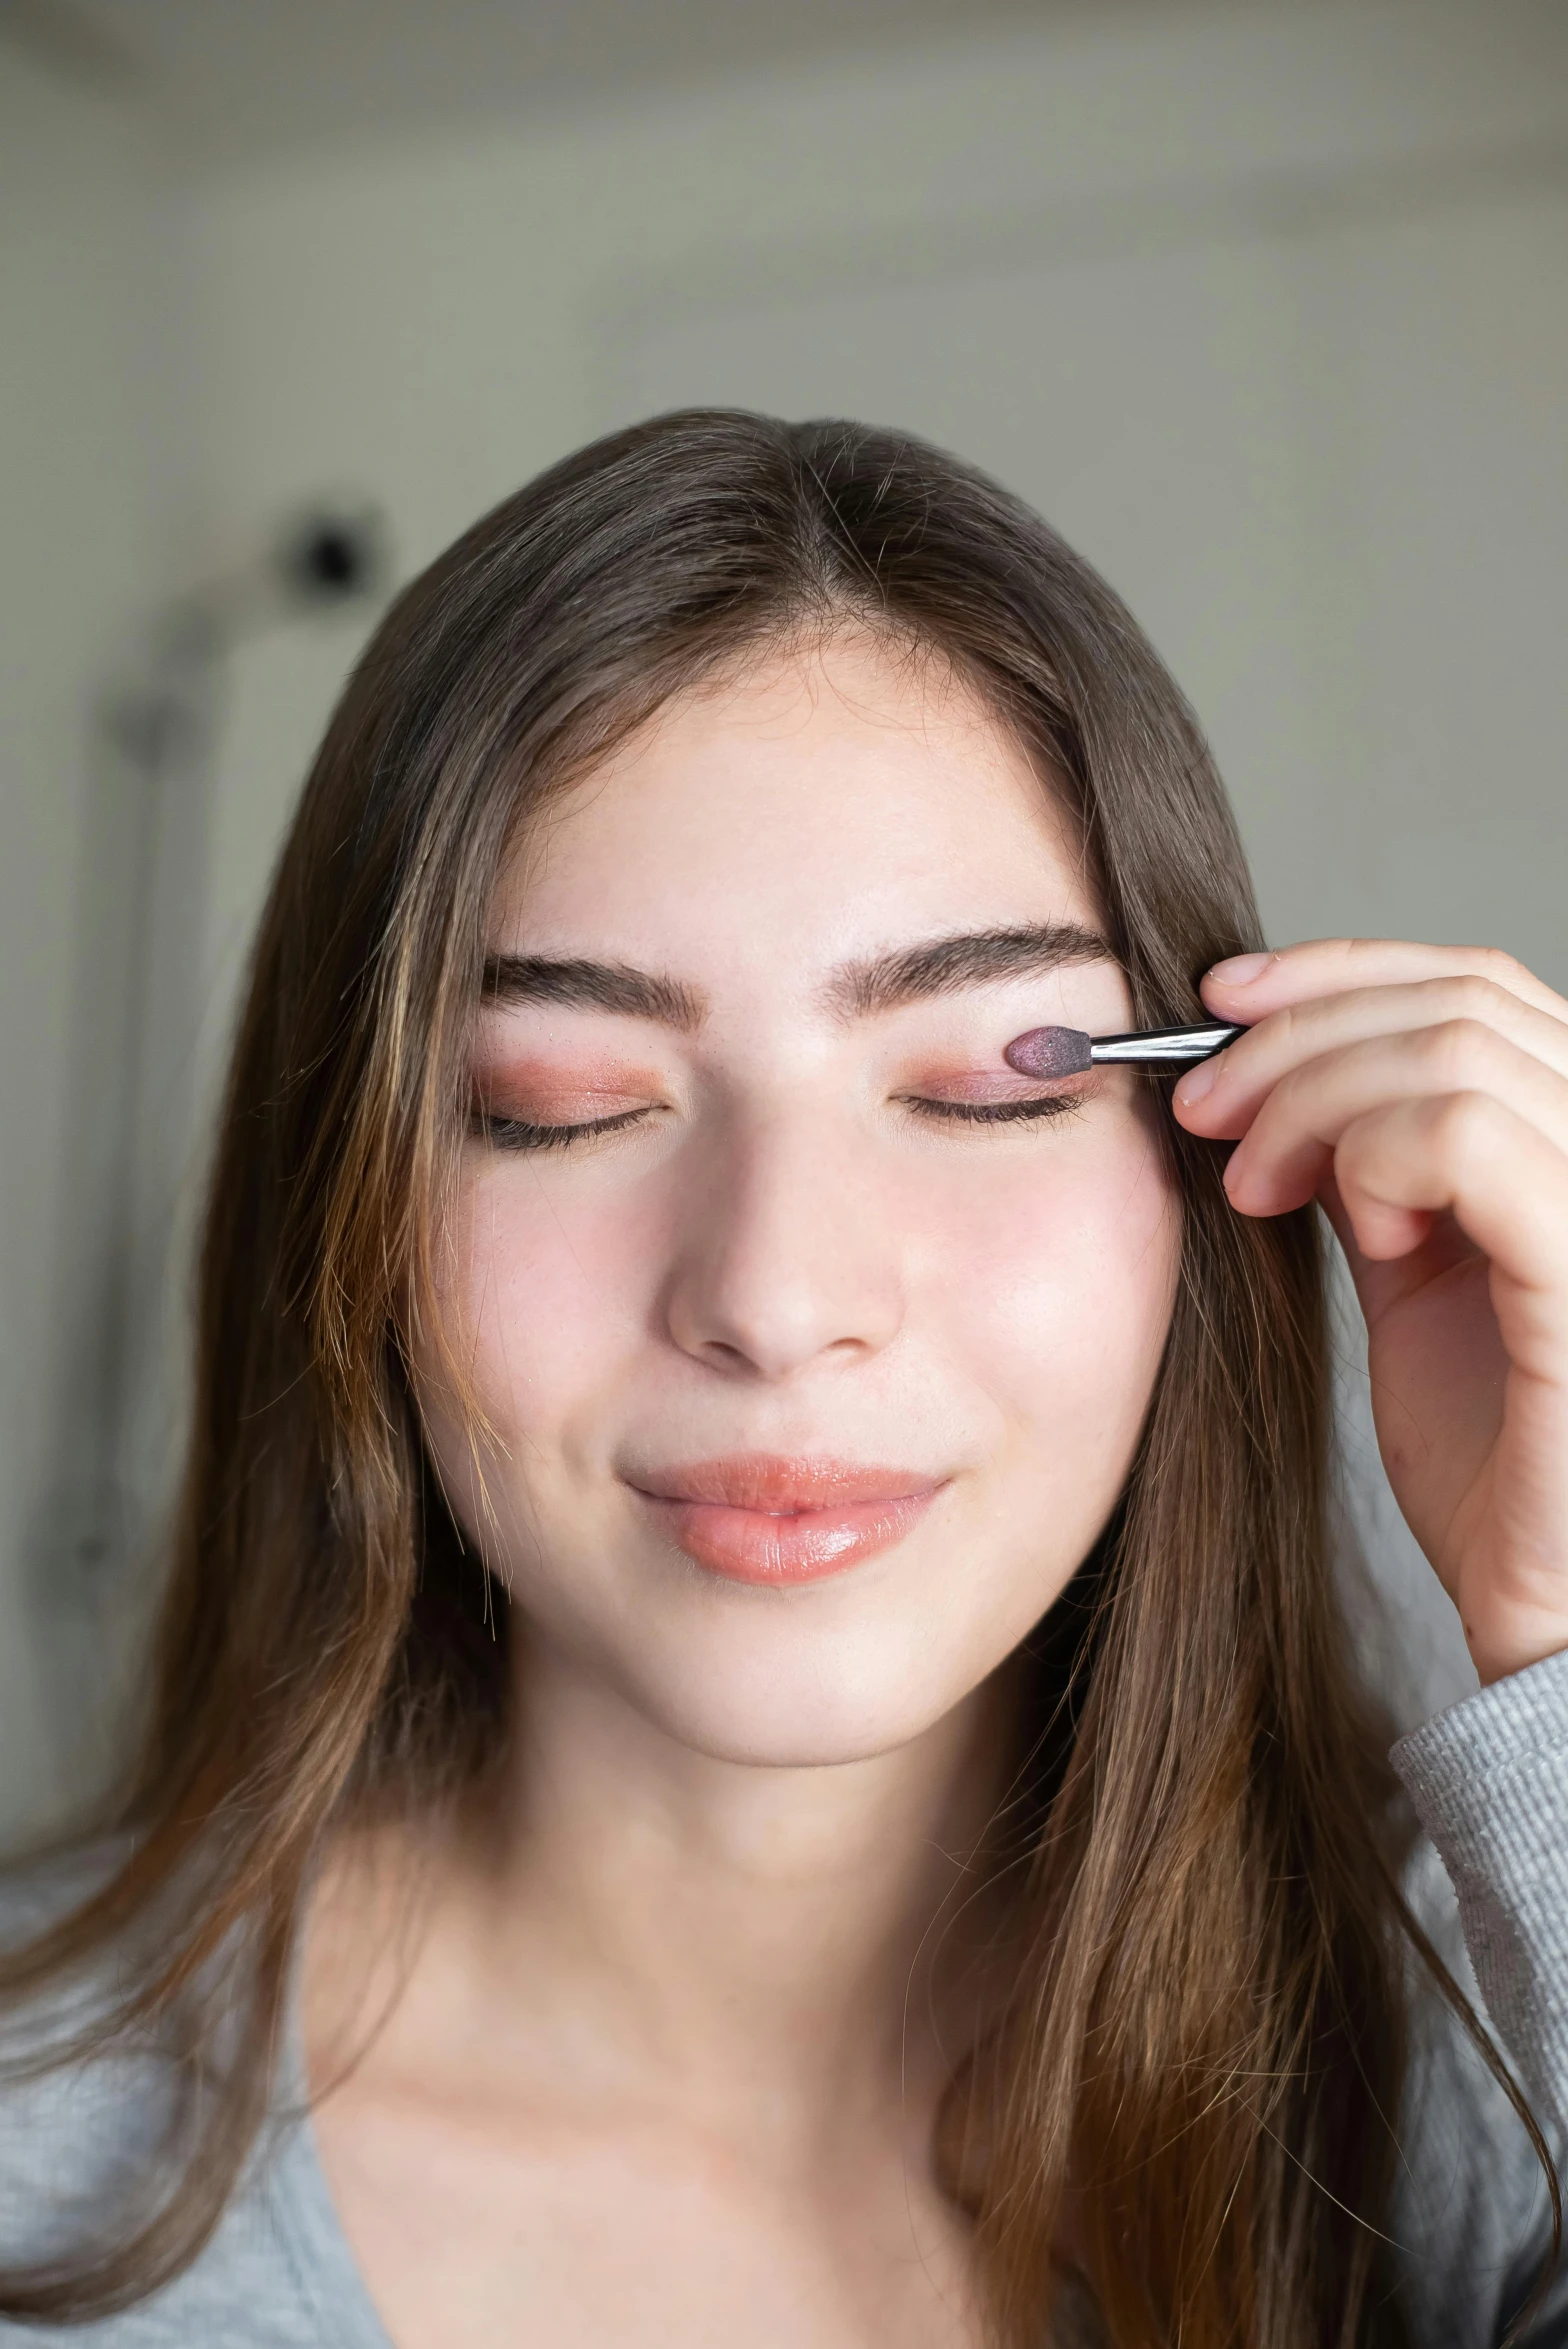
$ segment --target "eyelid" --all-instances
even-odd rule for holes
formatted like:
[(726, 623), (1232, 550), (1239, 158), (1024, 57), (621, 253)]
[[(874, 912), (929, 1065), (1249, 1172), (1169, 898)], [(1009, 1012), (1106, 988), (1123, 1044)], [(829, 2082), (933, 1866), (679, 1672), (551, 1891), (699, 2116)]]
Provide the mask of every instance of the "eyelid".
[(996, 1106), (1051, 1097), (1067, 1097), (1095, 1088), (1096, 1072), (1089, 1071), (1056, 1077), (1026, 1075), (1007, 1065), (988, 1065), (979, 1058), (946, 1066), (929, 1064), (912, 1072), (896, 1095), (898, 1099), (936, 1101), (982, 1106)]
[(627, 1112), (661, 1105), (668, 1089), (641, 1069), (606, 1073), (548, 1069), (537, 1066), (488, 1068), (480, 1064), (471, 1071), (470, 1096), (474, 1112), (498, 1122), (541, 1127), (589, 1125)]
[(606, 1076), (535, 1068), (522, 1069), (478, 1066), (472, 1071), (471, 1086), (476, 1097), (486, 1099), (511, 1095), (525, 1099), (581, 1101), (591, 1104), (602, 1101), (647, 1102), (661, 1095), (665, 1087), (642, 1070)]

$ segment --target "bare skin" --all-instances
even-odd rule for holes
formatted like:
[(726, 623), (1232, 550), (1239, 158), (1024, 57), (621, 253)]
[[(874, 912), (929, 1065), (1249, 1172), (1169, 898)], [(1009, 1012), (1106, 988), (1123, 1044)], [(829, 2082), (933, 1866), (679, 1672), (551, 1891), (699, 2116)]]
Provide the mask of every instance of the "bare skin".
[[(531, 1738), (540, 1790), (527, 1820), (446, 1859), (429, 1887), (428, 1923), (387, 2029), (316, 2119), (324, 2162), (344, 2228), (396, 2343), (721, 2344), (972, 2344), (966, 2226), (932, 2173), (932, 2123), (944, 2074), (925, 2008), (932, 1981), (915, 1936), (961, 1883), (951, 1850), (976, 1823), (955, 1817), (967, 1716), (927, 1736), (918, 1755), (826, 1773), (816, 1802), (778, 1781), (734, 1796), (715, 1765), (696, 1761), (676, 1785), (657, 1743), (605, 1718), (590, 1689), (541, 1685)], [(367, 1900), (342, 1876), (339, 1915), (319, 1915), (312, 1944), (321, 2077), (337, 2039), (332, 1980), (364, 1977)], [(627, 1802), (627, 1783), (662, 1764), (654, 1789)], [(966, 2019), (949, 1991), (943, 2012), (957, 2037)]]
[[(579, 1003), (511, 1003), (485, 1015), (475, 1082), (511, 1127), (603, 1125), (570, 1145), (516, 1149), (478, 1132), (466, 1154), (439, 1314), (416, 1369), (429, 1440), (456, 1508), (523, 1618), (516, 1764), (494, 1803), (427, 1855), (399, 1842), (337, 1855), (313, 1909), (304, 1971), (308, 2063), (321, 2089), (374, 2015), (387, 2020), (316, 2117), (323, 2163), (351, 2246), (397, 2349), (719, 2349), (947, 2349), (979, 2342), (968, 2239), (931, 2152), (942, 2089), (973, 2025), (985, 1906), (971, 1902), (1005, 1739), (1012, 1653), (1093, 1543), (1129, 1467), (1171, 1311), (1179, 1231), (1144, 1092), (1122, 1071), (1035, 1088), (1004, 1071), (1001, 1046), (1031, 1024), (1115, 1030), (1131, 1010), (1119, 970), (1102, 958), (996, 973), (935, 996), (831, 1011), (835, 973), (941, 937), (1098, 922), (1071, 841), (1023, 754), (952, 683), (853, 642), (763, 663), (663, 713), (518, 851), (496, 896), (494, 951), (635, 967), (676, 981), (702, 1009), (688, 1026)], [(1568, 1644), (1568, 1007), (1507, 959), (1483, 952), (1325, 940), (1205, 981), (1205, 1000), (1255, 1030), (1174, 1095), (1194, 1131), (1238, 1140), (1227, 1182), (1237, 1212), (1270, 1215), (1319, 1196), (1346, 1244), (1371, 1329), (1381, 1445), (1397, 1495), (1492, 1679)], [(635, 1482), (658, 1465), (756, 1452), (907, 1465), (931, 1484), (919, 1522), (881, 1553), (788, 1589), (736, 1582), (683, 1552)], [(945, 1113), (1070, 1096), (1072, 1112), (983, 1124)], [(472, 1443), (450, 1373), (456, 1362), (495, 1436)], [(412, 1868), (424, 1886), (418, 1931), (395, 1930)]]

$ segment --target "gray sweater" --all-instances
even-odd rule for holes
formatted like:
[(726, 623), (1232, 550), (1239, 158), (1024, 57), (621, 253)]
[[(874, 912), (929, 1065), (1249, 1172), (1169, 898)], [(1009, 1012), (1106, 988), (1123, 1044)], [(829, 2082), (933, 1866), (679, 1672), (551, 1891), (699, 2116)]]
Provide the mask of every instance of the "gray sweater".
[[(1395, 1747), (1393, 1759), (1431, 1841), (1419, 1848), (1411, 1892), (1435, 1940), (1482, 2002), (1555, 2146), (1568, 2140), (1568, 1667), (1563, 1654), (1442, 1711)], [(1497, 2349), (1540, 2272), (1551, 2237), (1547, 2196), (1533, 2152), (1512, 2110), (1444, 2008), (1427, 1998), (1414, 2018), (1413, 2061), (1402, 2134), (1406, 2164), (1394, 2216), (1412, 2335), (1422, 2349)], [(65, 2339), (122, 2349), (392, 2349), (335, 2216), (308, 2120), (281, 2121), (269, 2150), (195, 2266), (154, 2297), (103, 2323), (42, 2333), (0, 2321), (0, 2341)], [(82, 2215), (151, 2156), (158, 2124), (143, 2068), (110, 2061), (8, 2089), (0, 2099), (0, 2260), (33, 2260), (80, 2233)], [(1509, 2337), (1521, 2349), (1568, 2349), (1568, 2263), (1525, 2330)], [(37, 1890), (0, 1901), (0, 1939), (21, 1938), (37, 1917)], [(279, 2109), (301, 2104), (298, 2050), (287, 2062)]]

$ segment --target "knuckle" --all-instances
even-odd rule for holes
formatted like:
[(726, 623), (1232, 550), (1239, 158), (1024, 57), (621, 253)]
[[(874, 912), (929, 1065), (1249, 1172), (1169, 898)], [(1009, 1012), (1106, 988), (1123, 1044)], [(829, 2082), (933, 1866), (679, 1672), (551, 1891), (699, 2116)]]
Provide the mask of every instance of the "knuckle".
[(1468, 1157), (1490, 1148), (1498, 1136), (1503, 1120), (1501, 1109), (1492, 1096), (1475, 1088), (1460, 1088), (1446, 1094), (1433, 1105), (1431, 1114), (1434, 1137), (1441, 1149), (1457, 1157)]
[(1495, 1044), (1495, 1033), (1485, 1021), (1470, 1013), (1462, 1013), (1439, 1022), (1424, 1032), (1421, 1047), (1435, 1074), (1463, 1086), (1465, 1079), (1484, 1067)]
[(1492, 1023), (1506, 1007), (1507, 990), (1492, 977), (1483, 973), (1473, 972), (1464, 974), (1453, 983), (1453, 994), (1458, 1004), (1470, 1017)]
[(1496, 992), (1514, 994), (1526, 974), (1523, 967), (1515, 956), (1503, 949), (1489, 946), (1473, 950), (1480, 974)]
[(1318, 1068), (1314, 1061), (1299, 1062), (1287, 1070), (1276, 1080), (1265, 1108), (1277, 1105), (1287, 1113), (1316, 1088), (1320, 1080)]
[(1478, 972), (1451, 971), (1429, 975), (1416, 983), (1415, 991), (1434, 1016), (1435, 1023), (1450, 1019), (1467, 1018), (1486, 1021), (1493, 1017), (1503, 1001), (1503, 991)]
[(1302, 1024), (1302, 1005), (1288, 1004), (1269, 1016), (1260, 1026), (1266, 1025), (1276, 1041), (1288, 1040), (1300, 1032)]

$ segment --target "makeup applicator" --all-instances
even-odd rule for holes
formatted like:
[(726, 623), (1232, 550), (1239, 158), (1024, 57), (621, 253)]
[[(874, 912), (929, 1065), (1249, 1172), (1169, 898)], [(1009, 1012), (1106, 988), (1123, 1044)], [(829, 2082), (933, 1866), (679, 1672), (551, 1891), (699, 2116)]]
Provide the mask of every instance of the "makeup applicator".
[(1018, 1073), (1042, 1081), (1083, 1073), (1096, 1065), (1110, 1064), (1157, 1070), (1180, 1070), (1212, 1057), (1246, 1032), (1242, 1025), (1218, 1022), (1147, 1030), (1092, 1038), (1085, 1032), (1061, 1026), (1045, 1026), (1021, 1034), (1006, 1046), (1003, 1057)]

